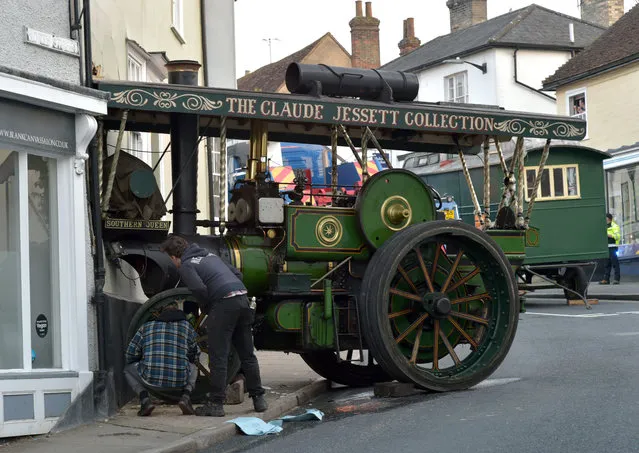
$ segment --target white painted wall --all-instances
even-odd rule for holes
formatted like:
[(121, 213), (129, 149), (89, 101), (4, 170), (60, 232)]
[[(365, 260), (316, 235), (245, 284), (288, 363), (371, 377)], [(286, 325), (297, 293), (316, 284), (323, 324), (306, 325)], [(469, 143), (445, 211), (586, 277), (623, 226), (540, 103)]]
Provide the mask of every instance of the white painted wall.
[[(502, 107), (511, 110), (550, 114), (556, 114), (556, 105), (555, 101), (515, 82), (515, 72), (514, 55), (515, 49), (495, 49), (495, 63), (497, 67), (497, 103)], [(534, 88), (540, 89), (544, 79), (551, 75), (570, 58), (570, 53), (562, 51), (530, 50), (524, 49), (517, 52), (517, 79), (521, 82)], [(554, 97), (554, 92), (548, 92), (548, 94)]]
[(470, 65), (466, 64), (457, 64), (445, 63), (426, 69), (418, 74), (420, 85), (419, 93), (417, 100), (424, 102), (434, 102), (445, 101), (445, 86), (444, 81), (445, 77), (461, 72), (466, 71), (467, 75), (469, 99), (469, 103), (490, 104), (495, 104), (497, 99), (496, 92), (496, 81), (495, 50), (491, 49), (486, 51), (479, 52), (463, 59), (480, 65), (486, 62), (487, 66), (487, 73), (483, 74), (481, 70)]
[[(556, 114), (556, 101), (515, 82), (514, 49), (495, 48), (476, 53), (460, 59), (479, 64), (487, 63), (487, 73), (483, 74), (481, 70), (470, 65), (445, 63), (426, 69), (418, 74), (420, 85), (418, 100), (425, 102), (445, 101), (445, 91), (444, 78), (459, 72), (467, 71), (469, 103), (495, 105), (508, 109), (538, 113)], [(517, 51), (517, 60), (518, 80), (534, 88), (541, 88), (543, 80), (552, 74), (571, 57), (568, 51), (529, 50), (525, 49)]]

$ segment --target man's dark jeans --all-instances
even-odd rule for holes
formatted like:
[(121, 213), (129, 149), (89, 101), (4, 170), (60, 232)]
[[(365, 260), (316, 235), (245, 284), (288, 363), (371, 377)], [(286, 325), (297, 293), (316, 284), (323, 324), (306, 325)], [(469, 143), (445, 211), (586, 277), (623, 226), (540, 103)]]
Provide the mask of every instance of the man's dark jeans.
[(254, 321), (255, 311), (250, 308), (247, 296), (243, 295), (217, 301), (213, 303), (208, 315), (207, 326), (208, 347), (211, 378), (211, 402), (216, 403), (223, 403), (225, 399), (228, 360), (231, 344), (234, 346), (240, 358), (242, 370), (245, 376), (248, 393), (252, 397), (264, 394), (265, 392), (261, 385), (259, 365), (254, 350), (251, 327)]
[(620, 269), (619, 262), (616, 252), (617, 254), (618, 247), (609, 247), (609, 258), (606, 262), (605, 267), (605, 273), (604, 280), (610, 281), (611, 273), (611, 268), (614, 269), (615, 281), (620, 281)]

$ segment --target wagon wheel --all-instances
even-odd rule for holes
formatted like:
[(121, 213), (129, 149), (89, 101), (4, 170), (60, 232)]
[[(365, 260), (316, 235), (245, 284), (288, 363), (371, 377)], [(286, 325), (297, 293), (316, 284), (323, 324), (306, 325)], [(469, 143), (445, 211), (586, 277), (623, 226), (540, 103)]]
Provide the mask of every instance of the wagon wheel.
[(503, 361), (513, 341), (518, 321), (519, 305), (515, 277), (507, 259), (493, 239), (470, 225), (440, 221), (434, 221), (412, 226), (395, 234), (373, 256), (364, 277), (360, 312), (363, 316), (365, 338), (375, 358), (387, 372), (400, 381), (411, 382), (421, 387), (435, 391), (459, 390), (473, 386), (489, 376)]
[[(139, 327), (159, 314), (162, 308), (172, 302), (176, 302), (179, 308), (189, 315), (194, 315), (191, 321), (198, 335), (197, 339), (201, 352), (198, 365), (199, 373), (195, 388), (190, 396), (194, 403), (202, 402), (205, 396), (210, 390), (210, 377), (207, 338), (205, 331), (206, 313), (200, 313), (197, 302), (191, 292), (185, 288), (175, 288), (156, 294), (138, 309), (129, 325), (127, 337), (129, 342), (132, 339)], [(227, 369), (227, 383), (231, 383), (239, 371), (241, 363), (235, 350), (232, 346)], [(160, 391), (155, 388), (147, 388), (148, 392), (161, 399), (176, 402), (181, 398), (181, 392), (172, 390)]]
[[(341, 361), (338, 361), (336, 352), (331, 350), (324, 350), (301, 353), (300, 355), (310, 368), (323, 377), (333, 382), (352, 387), (366, 387), (374, 384), (377, 382), (383, 382), (393, 380), (382, 368), (379, 364), (374, 361), (372, 356), (368, 351), (364, 351), (364, 356), (359, 358), (359, 351), (348, 350), (340, 353)], [(353, 356), (354, 351), (357, 356)]]

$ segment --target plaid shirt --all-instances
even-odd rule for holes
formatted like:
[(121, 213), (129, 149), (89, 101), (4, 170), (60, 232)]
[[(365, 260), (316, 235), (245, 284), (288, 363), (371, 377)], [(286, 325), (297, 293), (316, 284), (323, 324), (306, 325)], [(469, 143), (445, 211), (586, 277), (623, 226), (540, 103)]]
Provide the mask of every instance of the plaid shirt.
[(196, 332), (190, 323), (185, 320), (173, 322), (166, 322), (154, 321), (146, 322), (137, 332), (131, 341), (126, 352), (126, 359), (127, 363), (139, 362), (138, 371), (142, 378), (151, 385), (164, 388), (179, 388), (186, 385), (189, 373), (189, 362), (195, 362), (200, 353), (196, 340)]

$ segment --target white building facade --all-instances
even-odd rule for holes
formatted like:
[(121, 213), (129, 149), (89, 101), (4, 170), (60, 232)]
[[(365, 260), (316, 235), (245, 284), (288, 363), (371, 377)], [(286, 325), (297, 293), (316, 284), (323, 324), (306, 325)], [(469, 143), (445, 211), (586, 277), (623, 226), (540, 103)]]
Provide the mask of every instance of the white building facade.
[(94, 90), (81, 86), (81, 50), (76, 34), (70, 30), (73, 19), (68, 3), (50, 0), (26, 2), (10, 0), (3, 10), (0, 22), (0, 34), (4, 43), (0, 51), (0, 100), (0, 289), (0, 438), (46, 433), (54, 426), (77, 398), (92, 383), (93, 375), (90, 367), (89, 316), (93, 286), (92, 248), (87, 206), (86, 179), (87, 148), (97, 129), (96, 115), (107, 113), (106, 97)]

